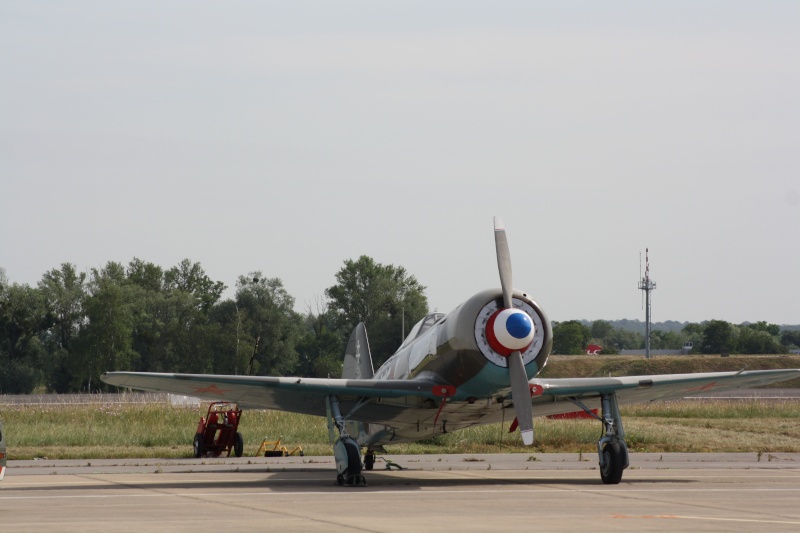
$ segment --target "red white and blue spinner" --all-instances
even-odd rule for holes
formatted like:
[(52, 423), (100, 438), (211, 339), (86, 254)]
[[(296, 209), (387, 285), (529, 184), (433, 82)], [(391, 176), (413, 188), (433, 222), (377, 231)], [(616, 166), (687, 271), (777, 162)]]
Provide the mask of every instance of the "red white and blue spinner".
[(512, 308), (504, 309), (497, 300), (491, 302), (482, 308), (477, 317), (475, 327), (475, 339), (480, 350), (489, 361), (501, 367), (508, 367), (507, 357), (516, 350), (521, 351), (525, 366), (536, 357), (542, 346), (544, 334), (544, 329), (541, 319), (531, 306), (524, 301), (514, 298)]

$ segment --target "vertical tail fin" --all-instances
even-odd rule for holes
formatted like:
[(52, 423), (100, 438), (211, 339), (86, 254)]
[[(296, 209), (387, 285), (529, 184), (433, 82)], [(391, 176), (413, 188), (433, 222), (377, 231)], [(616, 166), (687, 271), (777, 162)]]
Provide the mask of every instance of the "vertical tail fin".
[(359, 323), (353, 330), (350, 336), (345, 353), (342, 374), (342, 379), (372, 379), (374, 372), (368, 341), (366, 330), (364, 323)]

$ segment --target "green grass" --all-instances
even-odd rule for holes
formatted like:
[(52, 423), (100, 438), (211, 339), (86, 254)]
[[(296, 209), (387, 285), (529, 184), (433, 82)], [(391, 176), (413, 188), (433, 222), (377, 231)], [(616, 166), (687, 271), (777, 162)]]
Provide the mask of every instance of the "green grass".
[[(164, 403), (146, 404), (125, 404), (104, 403), (89, 405), (56, 404), (28, 406), (8, 405), (0, 407), (0, 415), (4, 423), (10, 459), (31, 459), (37, 457), (56, 459), (140, 458), (178, 458), (191, 456), (191, 444), (200, 417), (206, 414), (206, 408), (175, 407)], [(628, 444), (632, 451), (649, 452), (800, 452), (800, 402), (789, 400), (749, 400), (689, 400), (623, 407), (623, 414)], [(536, 443), (533, 448), (521, 447), (518, 434), (509, 434), (506, 426), (495, 425), (475, 427), (420, 442), (387, 446), (388, 453), (401, 454), (430, 453), (471, 453), (594, 452), (601, 428), (596, 420), (561, 420), (535, 419)], [(290, 449), (300, 445), (307, 455), (331, 455), (325, 418), (272, 411), (245, 411), (240, 429), (245, 441), (245, 456), (254, 456), (263, 438), (280, 439)]]

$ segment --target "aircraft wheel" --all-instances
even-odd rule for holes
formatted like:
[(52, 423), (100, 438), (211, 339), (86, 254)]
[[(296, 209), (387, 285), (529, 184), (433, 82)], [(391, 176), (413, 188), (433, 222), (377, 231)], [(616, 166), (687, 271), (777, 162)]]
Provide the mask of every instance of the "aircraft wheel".
[(243, 453), (243, 448), (244, 444), (242, 434), (236, 431), (233, 450), (236, 457), (242, 457)]
[(344, 442), (346, 445), (348, 465), (345, 474), (348, 479), (348, 481), (356, 476), (360, 476), (361, 470), (361, 459), (359, 446), (351, 438)]
[(618, 440), (613, 440), (604, 444), (602, 449), (603, 465), (601, 468), (601, 478), (604, 484), (618, 484), (621, 480), (626, 463), (625, 453), (625, 449)]
[(366, 483), (361, 473), (362, 468), (360, 448), (354, 439), (348, 437), (338, 439), (334, 446), (334, 454), (336, 458), (337, 472), (337, 485), (358, 486), (364, 486)]
[(193, 443), (193, 454), (195, 458), (199, 458), (203, 456), (204, 452), (203, 439), (203, 435), (199, 433), (195, 435)]
[(364, 469), (369, 471), (373, 470), (375, 461), (375, 453), (371, 451), (367, 451), (364, 457)]

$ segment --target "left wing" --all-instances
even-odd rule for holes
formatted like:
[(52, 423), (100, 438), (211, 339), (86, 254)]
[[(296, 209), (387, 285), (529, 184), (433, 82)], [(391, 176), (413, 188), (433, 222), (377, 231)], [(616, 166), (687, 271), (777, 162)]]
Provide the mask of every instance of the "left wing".
[(800, 377), (800, 369), (773, 370), (654, 375), (600, 378), (580, 378), (534, 379), (529, 382), (544, 389), (542, 395), (532, 398), (535, 416), (544, 416), (576, 411), (576, 405), (572, 400), (577, 400), (592, 408), (598, 407), (601, 394), (615, 393), (619, 404), (642, 403), (664, 400), (672, 400), (712, 391), (724, 391), (745, 388), (754, 388), (794, 378)]

